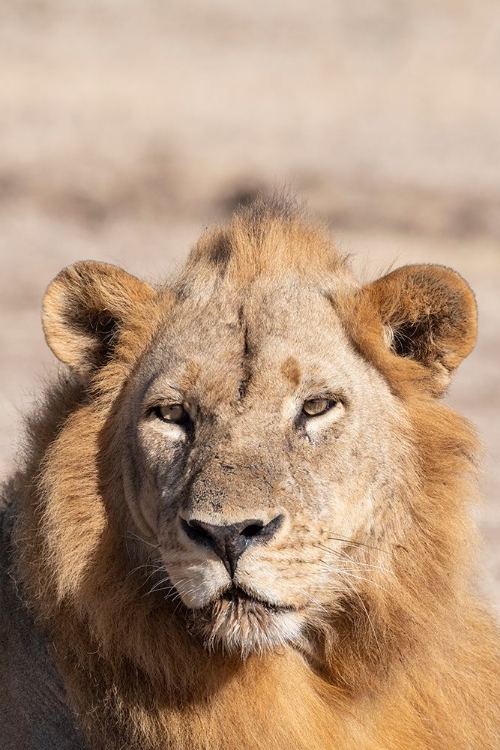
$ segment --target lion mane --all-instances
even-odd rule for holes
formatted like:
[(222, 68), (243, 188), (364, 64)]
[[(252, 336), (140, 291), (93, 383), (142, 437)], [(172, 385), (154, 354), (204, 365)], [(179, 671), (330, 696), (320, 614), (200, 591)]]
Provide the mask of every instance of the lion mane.
[[(439, 400), (459, 362), (474, 348), (477, 310), (472, 292), (457, 273), (439, 266), (406, 266), (362, 287), (322, 229), (313, 226), (286, 200), (261, 200), (237, 212), (230, 223), (204, 233), (179, 277), (156, 289), (114, 266), (88, 261), (64, 269), (48, 288), (42, 309), (46, 342), (66, 367), (30, 415), (24, 463), (6, 487), (3, 540), (7, 587), (16, 589), (0, 620), (4, 633), (12, 632), (20, 612), (42, 643), (65, 708), (58, 720), (72, 723), (74, 738), (66, 744), (60, 728), (38, 750), (91, 747), (106, 750), (243, 750), (291, 748), (313, 750), (493, 750), (500, 747), (500, 656), (498, 630), (473, 586), (475, 532), (468, 508), (475, 496), (477, 440), (469, 423)], [(2, 720), (8, 750), (33, 746), (13, 728), (21, 714), (29, 732), (43, 720), (28, 708), (34, 678), (40, 680), (27, 667), (23, 706), (16, 706), (15, 675), (8, 675)]]

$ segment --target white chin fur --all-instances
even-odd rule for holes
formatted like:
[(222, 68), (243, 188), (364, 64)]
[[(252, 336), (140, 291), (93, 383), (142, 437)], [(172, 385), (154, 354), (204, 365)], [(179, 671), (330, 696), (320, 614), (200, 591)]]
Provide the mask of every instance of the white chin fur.
[(189, 629), (200, 638), (208, 650), (220, 650), (226, 653), (238, 653), (243, 659), (253, 653), (262, 654), (288, 644), (298, 641), (302, 630), (302, 618), (298, 612), (283, 610), (273, 610), (258, 602), (247, 600), (238, 601), (221, 599), (202, 610), (193, 611)]

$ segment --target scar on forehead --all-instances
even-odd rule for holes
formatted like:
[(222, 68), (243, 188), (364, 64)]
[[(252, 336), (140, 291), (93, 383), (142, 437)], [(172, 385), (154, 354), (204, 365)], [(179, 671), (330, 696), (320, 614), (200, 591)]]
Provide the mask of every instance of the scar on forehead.
[(199, 377), (201, 371), (201, 367), (198, 362), (190, 361), (186, 366), (179, 383), (180, 387), (184, 392), (188, 392), (194, 388)]
[(290, 356), (285, 361), (282, 365), (281, 370), (282, 373), (285, 378), (290, 381), (293, 386), (296, 387), (299, 385), (301, 376), (299, 365), (296, 359)]

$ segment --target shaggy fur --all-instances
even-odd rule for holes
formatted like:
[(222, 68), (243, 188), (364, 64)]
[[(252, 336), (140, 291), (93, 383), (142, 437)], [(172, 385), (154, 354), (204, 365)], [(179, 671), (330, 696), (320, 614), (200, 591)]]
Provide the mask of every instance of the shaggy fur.
[[(71, 372), (52, 387), (30, 423), (26, 463), (10, 484), (12, 530), (4, 535), (18, 592), (41, 633), (82, 740), (55, 740), (36, 746), (128, 750), (280, 750), (489, 750), (500, 747), (500, 654), (497, 628), (474, 592), (471, 582), (475, 536), (468, 508), (475, 494), (476, 437), (468, 422), (437, 400), (476, 339), (475, 298), (466, 283), (449, 268), (411, 265), (361, 288), (323, 231), (308, 225), (290, 203), (260, 201), (202, 237), (179, 278), (157, 290), (112, 266), (88, 262), (64, 270), (49, 287), (44, 302), (44, 329), (49, 345)], [(245, 547), (232, 578), (212, 543), (198, 531), (200, 524), (245, 526)], [(184, 404), (183, 422), (169, 424), (158, 409)], [(309, 417), (302, 406), (312, 398), (328, 403), (324, 413)], [(9, 750), (26, 746), (12, 739)]]

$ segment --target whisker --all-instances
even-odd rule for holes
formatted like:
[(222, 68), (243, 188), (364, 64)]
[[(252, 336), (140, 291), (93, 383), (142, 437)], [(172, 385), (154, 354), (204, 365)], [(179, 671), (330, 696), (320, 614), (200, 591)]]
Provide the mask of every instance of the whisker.
[(130, 577), (132, 575), (138, 571), (143, 569), (146, 568), (152, 568), (159, 569), (162, 567), (161, 564), (157, 563), (156, 564), (152, 563), (142, 563), (134, 568), (128, 572), (126, 578)]
[(165, 583), (169, 582), (170, 579), (167, 575), (166, 577), (161, 579), (161, 580), (156, 582), (149, 590), (146, 595), (148, 595), (152, 593), (158, 589), (158, 587)]
[(310, 602), (319, 610), (326, 613), (328, 610), (326, 606), (320, 602), (308, 592), (301, 588), (297, 588), (297, 591), (301, 593)]
[(345, 537), (337, 536), (329, 536), (328, 539), (334, 541), (338, 541), (346, 543), (350, 545), (357, 546), (366, 547), (364, 548), (370, 549), (381, 552), (385, 553), (388, 551), (381, 548), (351, 539)]
[(382, 566), (376, 564), (354, 559), (345, 552), (340, 550), (335, 550), (324, 545), (320, 543), (313, 546), (322, 549), (331, 554), (334, 554), (349, 561), (354, 565), (358, 565), (364, 567), (388, 573), (392, 575), (393, 571), (389, 569)]
[(148, 546), (149, 546), (155, 549), (158, 549), (160, 545), (158, 544), (153, 544), (149, 542), (133, 532), (127, 532), (126, 537), (135, 539), (140, 541)]
[(326, 571), (331, 573), (332, 572), (340, 576), (345, 580), (349, 579), (362, 581), (375, 586), (385, 593), (389, 596), (391, 596), (391, 593), (376, 581), (353, 573), (347, 570), (332, 569), (328, 564), (322, 561)]

